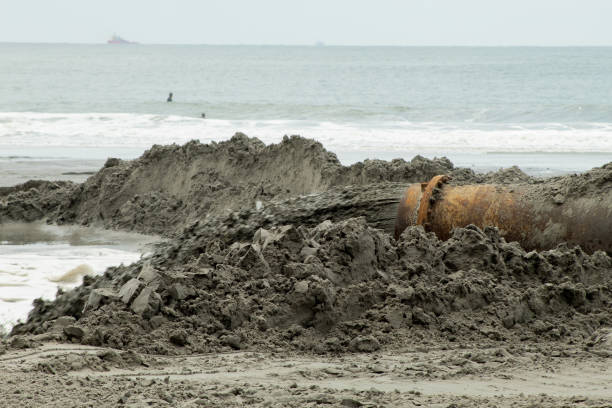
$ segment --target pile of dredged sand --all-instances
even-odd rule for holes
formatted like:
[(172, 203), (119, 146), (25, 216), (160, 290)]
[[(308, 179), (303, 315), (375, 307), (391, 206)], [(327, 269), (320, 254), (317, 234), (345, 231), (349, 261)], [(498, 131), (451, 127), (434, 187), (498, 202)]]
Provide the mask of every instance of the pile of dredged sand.
[(459, 227), (446, 243), (418, 227), (408, 228), (396, 242), (390, 234), (399, 197), (408, 183), (426, 181), (438, 173), (452, 174), (455, 183), (527, 183), (541, 185), (543, 194), (589, 194), (595, 197), (612, 189), (612, 163), (582, 175), (536, 181), (515, 168), (482, 176), (453, 166), (448, 160), (416, 158), (411, 161), (368, 161), (345, 167), (317, 142), (297, 137), (286, 138), (281, 144), (268, 146), (239, 134), (227, 142), (207, 145), (194, 142), (181, 146), (155, 146), (139, 159), (128, 162), (110, 159), (102, 170), (82, 184), (38, 182), (0, 191), (0, 220), (28, 220), (44, 218), (54, 222), (77, 223), (161, 234), (173, 238), (157, 248), (154, 255), (133, 265), (110, 268), (102, 277), (86, 278), (82, 286), (58, 296), (53, 302), (38, 300), (26, 323), (15, 327), (12, 335), (35, 334), (38, 339), (53, 339), (161, 354), (185, 354), (233, 348), (299, 350), (318, 353), (374, 350), (433, 342), (442, 337), (459, 342), (515, 342), (540, 339), (556, 342), (586, 342), (612, 323), (612, 259), (602, 251), (587, 255), (579, 248), (560, 247), (542, 252), (527, 252), (515, 243), (506, 243), (495, 228)]

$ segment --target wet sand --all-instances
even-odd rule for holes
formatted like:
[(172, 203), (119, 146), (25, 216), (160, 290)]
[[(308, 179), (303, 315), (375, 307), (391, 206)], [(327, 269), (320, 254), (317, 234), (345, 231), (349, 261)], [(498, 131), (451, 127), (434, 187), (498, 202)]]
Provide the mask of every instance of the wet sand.
[(115, 147), (99, 148), (77, 147), (49, 146), (40, 147), (32, 146), (24, 147), (0, 145), (0, 187), (7, 187), (33, 180), (47, 180), (51, 181), (62, 180), (80, 183), (99, 170), (108, 157), (118, 157), (126, 159), (133, 159), (142, 154), (143, 148), (123, 148)]
[(13, 351), (0, 357), (0, 381), (3, 385), (3, 406), (63, 406), (75, 404), (93, 404), (100, 407), (127, 406), (224, 407), (233, 406), (286, 407), (377, 407), (382, 406), (405, 407), (584, 407), (609, 407), (612, 403), (612, 366), (609, 359), (591, 354), (574, 347), (565, 347), (561, 350), (536, 344), (524, 344), (521, 349), (500, 347), (494, 348), (467, 345), (453, 349), (421, 347), (392, 353), (368, 354), (350, 354), (339, 357), (302, 356), (283, 353), (231, 352), (176, 357), (127, 354), (103, 348), (47, 343), (35, 350)]
[(29, 180), (47, 180), (51, 181), (62, 180), (80, 183), (84, 181), (98, 170), (105, 161), (100, 159), (88, 160), (60, 159), (21, 159), (17, 157), (9, 159), (5, 158), (0, 158), (0, 187), (6, 187), (23, 183)]

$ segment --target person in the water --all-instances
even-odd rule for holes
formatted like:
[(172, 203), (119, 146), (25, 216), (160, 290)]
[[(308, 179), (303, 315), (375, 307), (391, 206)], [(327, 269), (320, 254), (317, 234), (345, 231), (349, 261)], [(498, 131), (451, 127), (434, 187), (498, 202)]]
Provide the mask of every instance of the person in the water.
[(168, 98), (167, 97), (167, 102), (171, 102), (173, 101), (172, 97), (173, 99), (173, 94), (174, 93), (170, 92)]

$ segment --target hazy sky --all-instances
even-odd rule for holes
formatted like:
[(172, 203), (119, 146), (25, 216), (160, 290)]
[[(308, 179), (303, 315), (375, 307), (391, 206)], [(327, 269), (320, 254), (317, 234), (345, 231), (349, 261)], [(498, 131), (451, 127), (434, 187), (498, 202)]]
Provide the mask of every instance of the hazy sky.
[(612, 0), (283, 0), (6, 0), (0, 0), (0, 42), (63, 42), (104, 43), (112, 33), (143, 43), (222, 44), (311, 44), (319, 40), (332, 45), (612, 45)]

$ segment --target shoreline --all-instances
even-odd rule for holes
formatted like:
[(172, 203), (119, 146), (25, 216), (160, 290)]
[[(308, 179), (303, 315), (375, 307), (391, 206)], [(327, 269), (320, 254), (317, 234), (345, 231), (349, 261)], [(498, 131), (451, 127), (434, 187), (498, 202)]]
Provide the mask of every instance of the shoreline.
[[(400, 158), (408, 161), (417, 156), (421, 156), (431, 159), (438, 157), (446, 157), (457, 167), (468, 168), (477, 173), (485, 173), (516, 166), (528, 175), (535, 177), (552, 177), (575, 173), (582, 173), (596, 167), (603, 165), (612, 160), (612, 153), (576, 152), (497, 152), (461, 153), (449, 151), (436, 153), (413, 151), (361, 151), (334, 151), (341, 164), (348, 166), (367, 160), (380, 160), (389, 161)], [(134, 160), (141, 156), (147, 149), (143, 148), (79, 148), (51, 147), (7, 148), (3, 147), (0, 159), (0, 187), (8, 187), (23, 183), (29, 180), (70, 181), (77, 183), (82, 183), (102, 167), (107, 158), (114, 157), (124, 160)]]
[(53, 300), (58, 290), (65, 291), (81, 284), (84, 277), (100, 275), (109, 267), (136, 261), (150, 252), (158, 237), (74, 226), (64, 226), (50, 225), (40, 221), (31, 223), (4, 223), (0, 225), (0, 333), (4, 330), (7, 334), (18, 320), (25, 321), (32, 308), (32, 301), (37, 298)]

